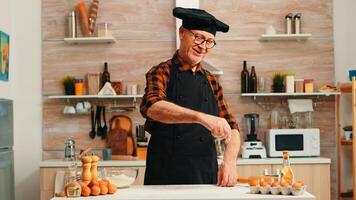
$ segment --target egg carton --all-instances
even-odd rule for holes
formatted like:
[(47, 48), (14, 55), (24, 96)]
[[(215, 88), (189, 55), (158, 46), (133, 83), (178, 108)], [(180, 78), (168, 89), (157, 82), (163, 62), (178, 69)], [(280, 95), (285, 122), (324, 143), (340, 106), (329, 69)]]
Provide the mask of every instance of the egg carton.
[(306, 190), (306, 185), (305, 185), (300, 188), (297, 189), (290, 186), (281, 187), (281, 186), (272, 187), (270, 186), (263, 186), (265, 187), (259, 186), (250, 186), (250, 193), (255, 194), (262, 194), (283, 195), (294, 195), (296, 196), (303, 195)]

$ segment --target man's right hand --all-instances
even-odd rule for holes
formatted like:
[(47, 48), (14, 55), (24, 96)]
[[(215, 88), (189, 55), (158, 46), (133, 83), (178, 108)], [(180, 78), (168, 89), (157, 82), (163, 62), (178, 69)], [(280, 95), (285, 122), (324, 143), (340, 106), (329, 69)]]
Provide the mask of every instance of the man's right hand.
[(225, 118), (217, 117), (215, 116), (202, 113), (199, 113), (198, 119), (198, 123), (199, 123), (208, 129), (215, 138), (220, 139), (226, 139), (224, 140), (228, 143), (230, 141), (231, 137), (231, 129), (228, 123)]

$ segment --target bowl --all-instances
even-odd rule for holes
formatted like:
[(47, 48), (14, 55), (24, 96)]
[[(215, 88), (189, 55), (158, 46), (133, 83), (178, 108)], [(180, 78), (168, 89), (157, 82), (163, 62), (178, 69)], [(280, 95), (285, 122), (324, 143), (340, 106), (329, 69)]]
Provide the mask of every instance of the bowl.
[(109, 181), (117, 186), (117, 188), (123, 188), (130, 187), (135, 181), (138, 175), (138, 169), (134, 168), (130, 169), (122, 169), (108, 168), (104, 168), (103, 171), (103, 176), (104, 178), (109, 180)]

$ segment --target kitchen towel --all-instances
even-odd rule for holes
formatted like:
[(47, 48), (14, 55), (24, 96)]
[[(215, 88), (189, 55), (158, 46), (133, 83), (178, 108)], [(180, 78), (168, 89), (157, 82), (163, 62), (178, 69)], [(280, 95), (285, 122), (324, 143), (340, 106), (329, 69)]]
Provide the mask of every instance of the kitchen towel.
[(310, 112), (314, 111), (312, 103), (313, 103), (311, 99), (288, 99), (288, 103), (289, 109), (291, 114), (298, 112)]

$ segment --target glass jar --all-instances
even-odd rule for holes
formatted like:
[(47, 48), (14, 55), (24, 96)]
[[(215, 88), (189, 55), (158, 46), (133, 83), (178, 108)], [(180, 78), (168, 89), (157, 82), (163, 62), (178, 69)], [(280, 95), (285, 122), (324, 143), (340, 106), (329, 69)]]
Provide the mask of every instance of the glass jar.
[(303, 93), (304, 91), (304, 79), (295, 79), (295, 92), (298, 93)]
[(78, 78), (76, 79), (75, 80), (75, 95), (83, 95), (83, 84), (84, 86), (83, 82), (83, 79), (79, 78)]
[(305, 123), (305, 128), (312, 128), (312, 112), (308, 111), (310, 112), (305, 112), (305, 117), (304, 115), (305, 119), (304, 121)]
[(294, 74), (287, 74), (285, 78), (286, 82), (286, 93), (294, 93)]
[(314, 86), (313, 79), (305, 79), (304, 82), (304, 89), (305, 93), (310, 93), (314, 92)]
[(112, 35), (112, 31), (110, 29), (111, 24), (106, 22), (102, 23), (98, 23), (97, 26), (97, 36), (100, 37), (111, 37)]

